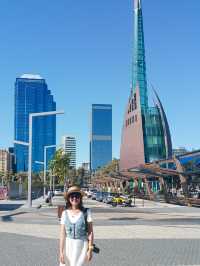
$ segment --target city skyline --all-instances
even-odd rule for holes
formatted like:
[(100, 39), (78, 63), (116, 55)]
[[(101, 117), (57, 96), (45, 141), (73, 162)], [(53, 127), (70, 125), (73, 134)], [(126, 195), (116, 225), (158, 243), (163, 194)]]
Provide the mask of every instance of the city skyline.
[[(96, 3), (90, 0), (85, 3), (79, 2), (70, 4), (63, 1), (56, 5), (45, 2), (40, 3), (40, 10), (35, 10), (29, 18), (25, 13), (33, 7), (31, 3), (23, 2), (23, 10), (17, 1), (13, 1), (12, 6), (3, 4), (0, 13), (0, 20), (3, 26), (6, 22), (7, 27), (0, 29), (3, 41), (0, 45), (1, 66), (2, 72), (0, 83), (2, 87), (0, 94), (1, 102), (1, 121), (0, 125), (1, 139), (0, 147), (5, 148), (12, 146), (13, 134), (13, 96), (12, 85), (15, 78), (25, 72), (39, 73), (47, 80), (48, 84), (54, 95), (59, 107), (65, 109), (67, 114), (64, 119), (57, 118), (58, 122), (57, 143), (59, 143), (60, 136), (67, 132), (78, 137), (80, 150), (78, 157), (78, 165), (83, 161), (88, 161), (89, 155), (88, 143), (89, 139), (89, 114), (90, 104), (98, 102), (111, 103), (113, 107), (113, 157), (119, 157), (121, 130), (123, 115), (131, 80), (130, 76), (132, 47), (131, 48), (133, 19), (132, 14), (132, 1), (103, 1)], [(148, 77), (152, 77), (150, 81), (159, 91), (159, 95), (167, 113), (172, 137), (173, 148), (184, 146), (188, 149), (199, 148), (198, 134), (200, 129), (196, 119), (200, 112), (198, 106), (199, 91), (198, 86), (200, 79), (198, 72), (199, 56), (198, 52), (199, 42), (198, 11), (200, 7), (200, 3), (194, 0), (190, 6), (186, 0), (179, 3), (170, 0), (164, 3), (157, 0), (147, 1), (143, 0), (145, 27), (145, 35), (147, 66)], [(16, 28), (21, 29), (15, 34), (15, 28), (9, 20), (9, 16), (15, 17), (16, 12), (19, 17), (22, 11), (23, 15), (16, 23)], [(55, 21), (48, 21), (49, 15), (55, 15)], [(36, 37), (41, 37), (41, 41), (37, 44), (35, 40)], [(55, 39), (50, 39), (53, 32)], [(6, 115), (2, 115), (6, 109)], [(23, 26), (26, 20), (26, 27)], [(46, 15), (42, 16), (46, 10)]]
[[(14, 141), (30, 142), (29, 129), (30, 125), (29, 118), (30, 113), (36, 113), (47, 112), (56, 110), (56, 103), (54, 99), (53, 95), (49, 89), (45, 79), (38, 75), (28, 74), (23, 74), (22, 76), (16, 79), (15, 86), (15, 102), (14, 131)], [(54, 115), (50, 117), (37, 117), (33, 118), (32, 127), (32, 136), (31, 140), (32, 142), (32, 169), (34, 172), (38, 172), (42, 170), (43, 166), (37, 162), (44, 162), (44, 158), (45, 146), (56, 145), (56, 119)], [(16, 163), (16, 172), (24, 172), (28, 170), (28, 147), (21, 144), (15, 143), (14, 146), (14, 151)], [(53, 156), (55, 152), (55, 148), (51, 148), (53, 149), (47, 151), (47, 163)]]

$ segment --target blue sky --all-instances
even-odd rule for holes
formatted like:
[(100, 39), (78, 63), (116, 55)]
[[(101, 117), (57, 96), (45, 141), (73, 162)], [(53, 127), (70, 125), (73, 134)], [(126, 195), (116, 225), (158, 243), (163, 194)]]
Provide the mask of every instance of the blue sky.
[[(65, 134), (74, 134), (78, 140), (78, 162), (88, 161), (89, 156), (89, 112), (92, 103), (107, 103), (113, 105), (113, 157), (119, 157), (121, 130), (124, 112), (130, 89), (133, 21), (132, 0), (61, 0), (57, 1), (41, 0), (28, 1), (24, 0), (1, 0), (0, 7), (0, 103), (0, 147), (5, 148), (12, 145), (14, 122), (14, 83), (16, 78), (24, 73), (37, 73), (44, 77), (56, 100), (58, 109), (65, 109), (65, 115), (57, 118), (57, 142), (60, 143), (61, 136)], [(200, 7), (200, 0), (149, 0), (143, 0), (143, 11), (148, 82), (156, 87), (168, 117), (174, 147), (183, 146), (189, 149), (199, 148), (200, 114), (199, 102), (200, 96), (200, 21), (199, 17)], [(153, 95), (149, 89), (149, 98)]]

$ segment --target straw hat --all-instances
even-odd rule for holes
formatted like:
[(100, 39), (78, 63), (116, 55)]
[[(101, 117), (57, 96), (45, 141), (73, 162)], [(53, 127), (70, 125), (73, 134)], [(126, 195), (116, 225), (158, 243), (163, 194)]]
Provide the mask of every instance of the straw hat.
[(82, 197), (85, 195), (83, 191), (81, 191), (80, 187), (76, 186), (71, 186), (68, 190), (68, 191), (64, 193), (64, 198), (67, 199), (70, 195), (71, 193), (75, 193), (76, 192), (81, 194), (81, 198)]

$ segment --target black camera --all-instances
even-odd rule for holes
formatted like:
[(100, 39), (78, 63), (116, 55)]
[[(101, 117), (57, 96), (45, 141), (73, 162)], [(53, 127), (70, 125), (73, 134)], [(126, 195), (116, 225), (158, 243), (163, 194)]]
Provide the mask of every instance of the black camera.
[(100, 251), (100, 250), (94, 243), (93, 248), (94, 246), (93, 251), (93, 252), (98, 254)]

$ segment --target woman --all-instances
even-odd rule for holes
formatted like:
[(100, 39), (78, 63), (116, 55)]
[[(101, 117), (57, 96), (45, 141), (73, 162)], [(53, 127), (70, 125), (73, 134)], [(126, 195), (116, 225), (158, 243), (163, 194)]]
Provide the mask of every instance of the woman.
[(66, 210), (62, 214), (61, 220), (60, 239), (60, 262), (64, 264), (65, 263), (64, 254), (64, 244), (66, 247), (66, 256), (69, 262), (70, 266), (83, 266), (86, 260), (90, 261), (92, 259), (93, 243), (93, 229), (91, 213), (90, 209), (84, 209), (82, 201), (83, 193), (78, 186), (72, 186), (64, 195), (66, 202)]

